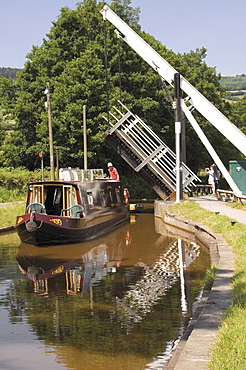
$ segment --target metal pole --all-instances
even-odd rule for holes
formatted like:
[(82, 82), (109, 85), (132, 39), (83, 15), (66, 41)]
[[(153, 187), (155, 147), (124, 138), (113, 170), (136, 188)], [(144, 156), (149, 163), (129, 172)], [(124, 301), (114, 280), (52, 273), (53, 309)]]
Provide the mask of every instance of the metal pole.
[(179, 203), (183, 196), (182, 181), (183, 181), (182, 176), (181, 147), (181, 105), (180, 98), (181, 100), (180, 79), (180, 74), (175, 72), (174, 77), (174, 94), (176, 107), (175, 108), (175, 131), (176, 153), (176, 202)]
[(43, 151), (39, 152), (39, 156), (41, 160), (41, 167), (42, 181), (44, 181), (44, 167), (43, 156), (43, 152), (41, 152)]
[(57, 178), (59, 181), (59, 149), (60, 148), (56, 147), (56, 162), (57, 174)]
[(49, 136), (50, 155), (50, 168), (51, 180), (54, 180), (54, 157), (53, 140), (52, 123), (51, 110), (50, 93), (49, 86), (49, 82), (46, 83), (46, 88), (45, 93), (47, 97), (47, 102), (48, 118)]
[(182, 240), (180, 239), (178, 239), (178, 249), (179, 261), (180, 275), (181, 293), (181, 303), (182, 313), (187, 313), (188, 309), (187, 308), (187, 303), (185, 289), (184, 269), (183, 257), (182, 252)]
[(181, 162), (185, 163), (186, 164), (186, 131), (186, 126), (185, 115), (182, 109), (181, 110), (181, 143)]
[(83, 132), (84, 148), (84, 169), (87, 170), (87, 143), (86, 126), (86, 105), (84, 105), (83, 108)]

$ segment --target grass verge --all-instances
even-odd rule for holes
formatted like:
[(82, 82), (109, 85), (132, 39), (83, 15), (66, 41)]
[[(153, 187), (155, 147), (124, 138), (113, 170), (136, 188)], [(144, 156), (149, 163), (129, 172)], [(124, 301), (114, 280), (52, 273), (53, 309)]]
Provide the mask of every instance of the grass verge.
[(6, 205), (0, 208), (0, 227), (12, 226), (15, 224), (16, 216), (24, 213), (25, 209), (25, 203), (21, 203), (15, 202), (8, 205)]
[(213, 265), (212, 265), (210, 269), (207, 270), (205, 277), (204, 286), (204, 290), (211, 290), (211, 289), (213, 285), (217, 270), (217, 266)]
[(238, 222), (233, 226), (231, 223), (231, 219), (226, 216), (216, 214), (212, 212), (205, 210), (193, 201), (186, 201), (171, 206), (170, 211), (175, 214), (206, 225), (216, 233), (220, 233), (232, 249), (234, 254), (235, 269), (236, 271), (232, 282), (234, 291), (233, 303), (227, 312), (211, 352), (209, 364), (209, 368), (213, 370), (225, 370), (229, 369), (238, 370), (246, 369), (246, 279), (246, 226)]

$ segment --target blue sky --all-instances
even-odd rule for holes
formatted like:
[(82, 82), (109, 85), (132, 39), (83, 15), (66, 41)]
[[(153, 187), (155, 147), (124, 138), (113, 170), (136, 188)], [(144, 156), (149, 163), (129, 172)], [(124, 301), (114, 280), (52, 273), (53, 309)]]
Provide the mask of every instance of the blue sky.
[[(142, 30), (148, 32), (174, 52), (184, 53), (197, 48), (206, 47), (207, 51), (206, 63), (211, 67), (216, 67), (216, 71), (224, 75), (233, 75), (246, 73), (246, 49), (245, 45), (246, 27), (246, 0), (137, 0), (131, 0), (132, 7), (141, 6), (140, 23)], [(43, 39), (49, 31), (53, 21), (57, 19), (61, 7), (66, 6), (72, 9), (76, 8), (77, 0), (0, 0), (0, 12), (1, 16), (0, 27), (0, 67), (9, 67), (22, 68), (26, 60), (25, 56), (31, 49), (33, 45), (41, 45)]]

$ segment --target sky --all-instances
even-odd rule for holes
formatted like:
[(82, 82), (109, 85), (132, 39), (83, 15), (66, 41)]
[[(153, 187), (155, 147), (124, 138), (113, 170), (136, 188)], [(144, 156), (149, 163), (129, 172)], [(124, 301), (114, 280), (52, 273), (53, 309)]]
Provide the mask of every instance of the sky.
[[(141, 29), (153, 36), (168, 48), (177, 53), (188, 53), (192, 50), (203, 47), (207, 48), (207, 56), (205, 61), (209, 67), (216, 67), (216, 71), (224, 76), (231, 76), (246, 74), (246, 49), (245, 45), (246, 31), (246, 0), (136, 0), (131, 0), (131, 7), (140, 6), (140, 21)], [(26, 56), (31, 50), (33, 45), (40, 46), (52, 26), (52, 21), (56, 20), (62, 7), (67, 6), (72, 9), (76, 9), (77, 0), (0, 0), (0, 67), (22, 68), (27, 60)]]

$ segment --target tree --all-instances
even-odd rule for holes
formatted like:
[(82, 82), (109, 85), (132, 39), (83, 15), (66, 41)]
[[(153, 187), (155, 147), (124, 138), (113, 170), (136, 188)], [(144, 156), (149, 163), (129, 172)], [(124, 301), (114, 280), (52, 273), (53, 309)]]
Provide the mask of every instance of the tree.
[[(174, 149), (174, 113), (165, 93), (162, 82), (157, 73), (127, 45), (122, 41), (118, 44), (113, 25), (108, 22), (105, 24), (100, 13), (104, 3), (97, 4), (97, 0), (85, 0), (77, 4), (77, 9), (62, 8), (60, 13), (40, 47), (33, 46), (23, 70), (19, 73), (15, 87), (17, 96), (13, 111), (16, 118), (15, 132), (5, 141), (3, 148), (2, 165), (21, 165), (33, 170), (39, 166), (38, 152), (42, 150), (45, 155), (45, 164), (49, 165), (48, 123), (44, 91), (46, 82), (50, 83), (54, 144), (60, 148), (60, 166), (82, 166), (83, 160), (82, 131), (82, 106), (87, 105), (88, 167), (104, 167), (109, 160), (113, 161), (126, 176), (129, 172), (129, 167), (116, 153), (112, 154), (112, 151), (102, 139), (102, 133), (107, 129), (107, 123), (102, 117), (107, 111), (107, 100), (106, 93), (104, 35), (106, 26), (107, 44), (109, 107), (111, 107), (121, 98), (126, 106), (145, 121), (170, 147)], [(214, 68), (209, 68), (204, 61), (207, 50), (204, 48), (182, 55), (169, 50), (148, 33), (142, 32), (139, 23), (139, 8), (131, 8), (131, 0), (114, 0), (110, 6), (124, 20), (160, 54), (222, 111), (230, 114), (230, 106), (224, 103), (220, 79)], [(187, 147), (188, 157), (188, 165), (195, 171), (206, 165), (209, 157), (196, 137), (192, 128), (188, 127)], [(197, 120), (207, 131), (209, 139), (219, 144), (222, 157), (227, 158), (227, 144), (214, 133), (215, 129), (211, 128), (205, 120), (197, 115)], [(172, 85), (169, 90), (173, 92)]]
[(232, 104), (232, 110), (231, 115), (230, 117), (232, 122), (245, 134), (246, 134), (246, 96), (245, 96), (240, 100)]

